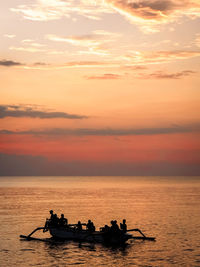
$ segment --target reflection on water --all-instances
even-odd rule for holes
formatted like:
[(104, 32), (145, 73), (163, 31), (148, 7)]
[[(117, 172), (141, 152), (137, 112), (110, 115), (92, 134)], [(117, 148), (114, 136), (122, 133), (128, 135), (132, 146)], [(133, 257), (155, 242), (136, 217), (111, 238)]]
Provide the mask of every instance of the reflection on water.
[[(12, 177), (0, 178), (0, 235), (1, 239), (0, 246), (0, 266), (68, 266), (72, 265), (93, 266), (166, 266), (200, 266), (200, 245), (199, 241), (200, 231), (199, 225), (200, 217), (200, 178), (187, 178), (165, 177), (161, 178), (141, 177), (55, 177)], [(28, 234), (35, 228), (43, 225), (51, 208), (59, 214), (64, 213), (70, 223), (80, 221), (85, 222), (89, 219), (95, 222), (97, 229), (115, 218), (119, 222), (126, 217), (129, 228), (140, 228), (147, 236), (157, 236), (157, 242), (139, 241), (129, 241), (128, 246), (116, 248), (106, 247), (99, 244), (94, 244), (70, 242), (49, 243), (36, 241), (20, 241), (19, 234)], [(40, 232), (36, 235), (43, 238), (49, 238), (49, 234)]]

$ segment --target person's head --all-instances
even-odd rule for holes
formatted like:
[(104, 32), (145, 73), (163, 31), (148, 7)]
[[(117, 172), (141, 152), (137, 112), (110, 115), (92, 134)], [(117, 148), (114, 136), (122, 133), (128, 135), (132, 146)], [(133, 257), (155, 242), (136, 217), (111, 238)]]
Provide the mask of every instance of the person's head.
[(53, 210), (50, 210), (49, 213), (52, 214), (53, 214)]
[(64, 218), (64, 214), (61, 214), (61, 218)]
[(126, 223), (126, 219), (123, 219), (123, 223), (125, 224)]
[(88, 223), (91, 223), (91, 220), (88, 220)]
[(78, 220), (78, 224), (81, 224), (80, 220), (79, 222)]

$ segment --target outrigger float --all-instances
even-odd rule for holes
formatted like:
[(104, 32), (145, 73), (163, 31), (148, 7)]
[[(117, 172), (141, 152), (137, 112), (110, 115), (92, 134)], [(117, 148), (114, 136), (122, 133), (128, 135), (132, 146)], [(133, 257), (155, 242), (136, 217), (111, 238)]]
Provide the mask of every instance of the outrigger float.
[[(48, 239), (44, 239), (33, 237), (32, 236), (36, 231), (43, 230), (43, 232), (45, 232), (49, 231), (50, 235), (51, 235), (53, 240), (71, 240), (81, 242), (85, 242), (100, 243), (108, 245), (122, 245), (126, 243), (129, 239), (135, 239), (144, 240), (155, 241), (155, 237), (148, 237), (139, 229), (130, 229), (125, 232), (121, 231), (117, 233), (113, 234), (109, 233), (106, 233), (100, 230), (101, 231), (88, 232), (90, 231), (82, 229), (84, 230), (78, 231), (74, 226), (77, 224), (70, 224), (66, 226), (68, 227), (58, 227), (53, 226), (43, 227), (39, 227), (34, 230), (28, 235), (20, 235), (20, 239), (21, 238), (28, 240), (37, 240), (47, 242), (52, 242), (52, 240)], [(135, 235), (128, 233), (131, 232), (137, 232), (141, 235), (137, 236), (133, 236)]]

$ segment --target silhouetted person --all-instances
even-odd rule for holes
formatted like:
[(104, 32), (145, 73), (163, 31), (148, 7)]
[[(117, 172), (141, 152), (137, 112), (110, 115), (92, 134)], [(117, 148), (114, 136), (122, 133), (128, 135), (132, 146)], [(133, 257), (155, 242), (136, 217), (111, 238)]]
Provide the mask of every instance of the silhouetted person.
[(101, 232), (107, 233), (110, 232), (110, 227), (107, 225), (103, 226), (105, 227), (100, 228)]
[(77, 228), (78, 231), (82, 231), (82, 225), (80, 221), (78, 221)]
[(50, 213), (49, 226), (55, 226), (55, 220), (56, 222), (55, 213), (54, 215), (53, 210), (50, 210), (49, 213)]
[(110, 240), (112, 235), (111, 232), (110, 227), (107, 225), (105, 225), (105, 226), (101, 228), (101, 229), (103, 233), (103, 238), (105, 243), (109, 243)]
[(95, 231), (95, 227), (92, 221), (90, 220), (88, 220), (88, 223), (86, 225), (86, 229), (90, 232), (94, 232)]
[(58, 226), (59, 221), (59, 217), (58, 219), (57, 214), (55, 214), (54, 215), (53, 210), (48, 211), (50, 212), (49, 226), (53, 226), (54, 227)]
[(123, 223), (120, 223), (120, 228), (123, 232), (124, 233), (128, 232), (127, 231), (127, 227), (125, 218), (124, 220), (123, 218)]
[(107, 225), (105, 225), (104, 228), (104, 232), (109, 232), (110, 231), (110, 227)]
[(112, 233), (116, 233), (120, 231), (119, 228), (119, 227), (116, 220), (112, 221), (111, 220), (111, 225), (110, 229)]
[(53, 210), (51, 210), (49, 211), (50, 215), (50, 220), (53, 220), (54, 214), (53, 215)]
[(54, 227), (58, 226), (59, 222), (59, 218), (58, 218), (57, 214), (54, 214), (53, 219), (53, 226), (56, 226)]
[(64, 214), (61, 214), (61, 216), (59, 220), (59, 224), (62, 228), (63, 227), (68, 225), (68, 221), (64, 216)]

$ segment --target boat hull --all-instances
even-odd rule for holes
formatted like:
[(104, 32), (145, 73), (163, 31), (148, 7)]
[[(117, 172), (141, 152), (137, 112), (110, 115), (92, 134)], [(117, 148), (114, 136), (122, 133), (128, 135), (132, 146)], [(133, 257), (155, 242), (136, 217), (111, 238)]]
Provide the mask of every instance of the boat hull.
[(132, 238), (132, 235), (128, 234), (120, 233), (120, 235), (108, 236), (103, 233), (98, 231), (92, 233), (88, 233), (90, 232), (84, 230), (82, 231), (74, 231), (73, 229), (57, 228), (50, 228), (49, 231), (53, 238), (65, 240), (69, 240), (82, 241), (88, 242), (116, 244), (116, 245), (120, 244), (124, 244), (128, 239)]

